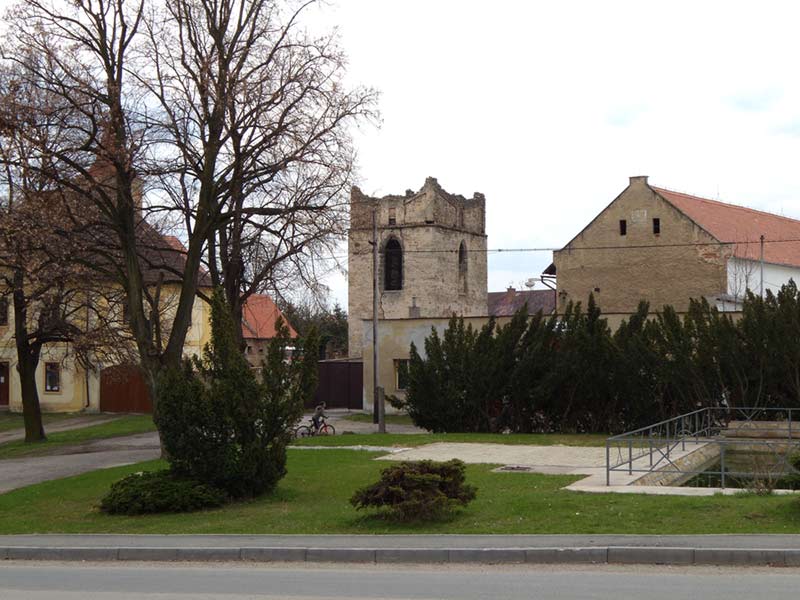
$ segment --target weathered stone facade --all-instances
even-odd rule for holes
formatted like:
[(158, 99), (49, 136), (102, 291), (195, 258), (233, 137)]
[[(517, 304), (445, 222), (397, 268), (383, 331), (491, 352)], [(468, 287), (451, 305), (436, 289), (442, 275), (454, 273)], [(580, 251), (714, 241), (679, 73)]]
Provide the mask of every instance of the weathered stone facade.
[[(472, 316), (487, 315), (487, 274), (485, 222), (485, 197), (476, 192), (471, 199), (447, 193), (434, 178), (428, 178), (420, 191), (374, 198), (365, 195), (355, 186), (351, 193), (351, 228), (349, 234), (349, 299), (348, 304), (349, 356), (362, 356), (363, 320), (372, 318), (373, 277), (372, 232), (372, 213), (377, 210), (379, 250), (379, 319), (447, 317), (453, 314)], [(402, 269), (390, 264), (393, 275), (387, 276), (387, 243), (396, 248), (399, 242)]]
[[(562, 313), (569, 301), (580, 301), (585, 305), (591, 292), (606, 315), (626, 315), (635, 311), (641, 299), (649, 301), (652, 310), (659, 310), (665, 305), (671, 305), (678, 311), (686, 311), (690, 299), (724, 293), (727, 285), (726, 263), (731, 254), (731, 246), (725, 246), (664, 199), (648, 185), (647, 177), (631, 177), (629, 186), (582, 231), (561, 250), (554, 252), (558, 294), (557, 311)], [(659, 233), (655, 233), (654, 219), (658, 219)], [(625, 221), (625, 235), (621, 235), (621, 221)]]

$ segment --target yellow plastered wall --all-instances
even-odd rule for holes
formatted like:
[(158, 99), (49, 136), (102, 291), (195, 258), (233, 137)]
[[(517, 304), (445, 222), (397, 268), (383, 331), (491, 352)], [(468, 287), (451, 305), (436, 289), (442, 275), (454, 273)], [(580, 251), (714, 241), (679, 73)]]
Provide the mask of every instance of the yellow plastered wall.
[[(88, 373), (70, 357), (68, 347), (64, 344), (49, 344), (43, 349), (40, 363), (37, 369), (36, 380), (42, 410), (46, 412), (77, 412), (81, 411), (94, 412), (99, 411), (100, 389), (100, 373), (92, 369)], [(17, 360), (16, 349), (13, 337), (13, 310), (9, 310), (9, 326), (0, 327), (0, 362), (7, 362), (9, 366), (9, 409), (13, 412), (22, 412), (20, 377), (17, 368)], [(195, 299), (192, 312), (192, 325), (187, 333), (184, 350), (186, 356), (201, 356), (203, 347), (210, 339), (210, 306), (201, 299)], [(61, 385), (59, 392), (45, 392), (45, 364), (49, 362), (59, 363), (61, 368)], [(176, 300), (180, 289), (176, 286), (169, 286), (163, 291), (167, 302)]]

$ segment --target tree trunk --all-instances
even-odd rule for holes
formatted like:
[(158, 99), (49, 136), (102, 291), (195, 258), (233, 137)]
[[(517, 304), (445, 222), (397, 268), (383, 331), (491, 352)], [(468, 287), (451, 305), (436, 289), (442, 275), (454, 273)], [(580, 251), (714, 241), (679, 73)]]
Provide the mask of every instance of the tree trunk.
[(13, 293), (15, 341), (17, 353), (17, 369), (20, 376), (22, 396), (23, 413), (25, 429), (25, 443), (44, 442), (46, 438), (43, 426), (36, 382), (36, 369), (38, 365), (41, 347), (31, 348), (27, 328), (27, 301), (24, 288), (24, 274), (18, 270), (14, 273), (13, 282), (14, 286)]
[(44, 431), (38, 392), (36, 385), (36, 370), (39, 362), (38, 351), (35, 356), (29, 353), (25, 356), (18, 356), (17, 368), (20, 378), (26, 443), (33, 443), (45, 441), (46, 437)]

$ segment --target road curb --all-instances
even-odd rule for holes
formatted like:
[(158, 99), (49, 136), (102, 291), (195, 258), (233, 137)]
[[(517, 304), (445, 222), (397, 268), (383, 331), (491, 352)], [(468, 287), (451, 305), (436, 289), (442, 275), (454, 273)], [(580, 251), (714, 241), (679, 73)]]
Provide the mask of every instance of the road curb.
[(401, 563), (500, 564), (625, 564), (749, 566), (800, 566), (800, 549), (715, 548), (628, 546), (488, 548), (342, 548), (288, 547), (140, 547), (129, 546), (65, 547), (0, 546), (0, 560), (45, 561), (135, 561), (158, 562), (234, 562), (238, 561), (261, 562), (356, 563), (391, 564)]

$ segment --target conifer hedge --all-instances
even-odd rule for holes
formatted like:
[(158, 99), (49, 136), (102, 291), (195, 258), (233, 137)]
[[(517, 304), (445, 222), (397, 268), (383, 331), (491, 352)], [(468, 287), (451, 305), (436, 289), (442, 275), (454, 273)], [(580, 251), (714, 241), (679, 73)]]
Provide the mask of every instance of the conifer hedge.
[(437, 432), (546, 431), (615, 433), (640, 427), (706, 406), (800, 407), (800, 293), (792, 280), (776, 294), (767, 291), (764, 299), (748, 293), (740, 320), (719, 311), (704, 299), (692, 300), (687, 314), (681, 316), (669, 305), (652, 315), (648, 303), (641, 302), (637, 311), (613, 333), (591, 295), (585, 311), (580, 303), (570, 303), (560, 318), (539, 313), (529, 316), (525, 307), (515, 314), (509, 323), (499, 327), (493, 318), (478, 331), (454, 316), (441, 337), (434, 328), (425, 342), (424, 359), (413, 343), (410, 350), (408, 391), (403, 406), (418, 426)]

